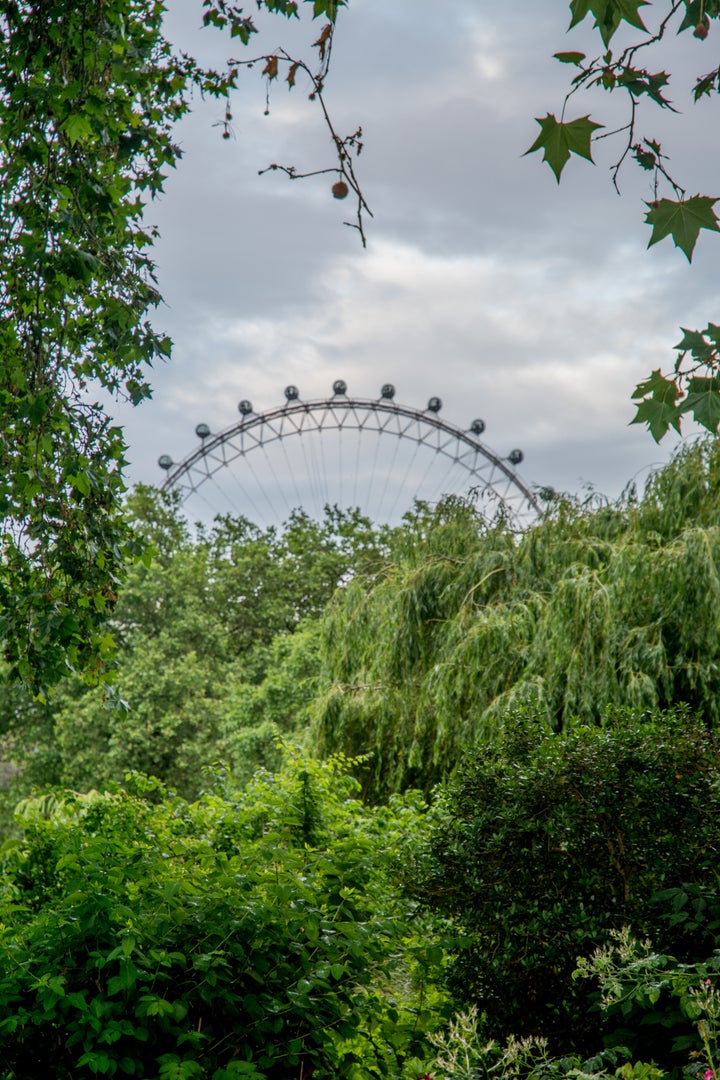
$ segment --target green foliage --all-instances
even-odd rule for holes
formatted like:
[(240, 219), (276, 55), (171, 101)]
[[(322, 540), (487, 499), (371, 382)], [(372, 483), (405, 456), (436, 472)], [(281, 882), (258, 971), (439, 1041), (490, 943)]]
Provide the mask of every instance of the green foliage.
[[(653, 902), (656, 894), (689, 884), (716, 886), (715, 852), (720, 841), (720, 762), (713, 738), (682, 712), (660, 715), (610, 714), (602, 728), (575, 728), (564, 734), (547, 736), (539, 726), (518, 714), (501, 744), (470, 754), (451, 782), (438, 809), (426, 857), (409, 874), (410, 890), (432, 907), (452, 916), (464, 942), (451, 976), (461, 1002), (475, 1002), (484, 1013), (491, 1037), (546, 1035), (553, 1052), (591, 1053), (603, 1043), (598, 1016), (591, 1009), (593, 994), (583, 985), (568, 989), (577, 957), (606, 942), (610, 931), (628, 925), (689, 962), (702, 958), (714, 947), (715, 933), (706, 926), (666, 920), (667, 903)], [(656, 1030), (648, 1041), (637, 1035), (634, 1051), (657, 1061), (665, 1048)]]
[(664, 1060), (667, 1071), (675, 1074), (698, 1075), (709, 1069), (714, 1073), (720, 1063), (720, 994), (718, 990), (718, 973), (720, 969), (720, 956), (716, 951), (711, 960), (680, 964), (674, 957), (655, 952), (649, 941), (638, 942), (626, 927), (611, 934), (609, 943), (596, 949), (591, 958), (581, 958), (572, 977), (597, 980), (600, 990), (600, 1006), (605, 1023), (623, 1026), (616, 1036), (625, 1039), (631, 1045), (638, 1041), (637, 1031), (643, 1040), (668, 1045), (671, 1036), (670, 1050)]
[[(655, 244), (666, 237), (671, 236), (676, 247), (680, 247), (690, 262), (700, 230), (720, 231), (717, 216), (713, 208), (717, 199), (697, 195), (688, 199), (672, 200), (665, 198), (648, 205), (649, 209), (645, 221), (652, 226), (652, 233), (648, 246)], [(710, 430), (717, 430), (717, 426)]]
[(357, 576), (333, 601), (324, 620), (323, 660), (315, 735), (322, 752), (372, 755), (364, 774), (367, 794), (376, 799), (413, 784), (428, 789), (453, 768), (469, 745), (493, 743), (518, 705), (530, 707), (546, 731), (565, 729), (577, 722), (598, 723), (606, 707), (663, 708), (684, 702), (710, 726), (717, 723), (720, 694), (720, 445), (711, 440), (688, 448), (653, 477), (639, 502), (630, 495), (613, 505), (584, 505), (559, 499), (540, 522), (518, 537), (501, 522), (489, 527), (469, 506), (451, 502), (400, 530), (389, 561), (375, 575)]
[(168, 355), (169, 341), (152, 330), (144, 316), (158, 302), (149, 250), (154, 238), (142, 219), (143, 198), (161, 191), (164, 170), (175, 165), (179, 152), (170, 139), (171, 126), (185, 111), (194, 72), (161, 38), (161, 4), (138, 7), (123, 0), (81, 7), (51, 1), (40, 6), (25, 3), (1, 5), (0, 77), (2, 288), (0, 292), (0, 406), (4, 420), (0, 453), (0, 515), (4, 523), (0, 559), (0, 635), (12, 675), (38, 687), (56, 682), (71, 666), (96, 674), (103, 670), (110, 646), (101, 627), (133, 547), (119, 508), (124, 447), (121, 434), (85, 393), (89, 381), (137, 402), (149, 393), (143, 370), (157, 357)]
[[(191, 56), (175, 52), (162, 32), (163, 0), (105, 0), (101, 3), (0, 2), (0, 235), (4, 255), (0, 275), (0, 523), (0, 637), (7, 678), (24, 681), (34, 692), (43, 691), (74, 670), (93, 683), (103, 678), (114, 651), (105, 623), (115, 604), (118, 586), (141, 549), (122, 512), (124, 437), (94, 397), (98, 388), (136, 404), (149, 396), (148, 367), (171, 354), (171, 341), (152, 327), (148, 318), (160, 301), (151, 250), (157, 232), (144, 221), (144, 204), (161, 193), (168, 170), (177, 165), (182, 152), (173, 139), (174, 124), (188, 111), (193, 92), (226, 98), (237, 82), (239, 61), (223, 73), (203, 69)], [(246, 44), (256, 31), (252, 21), (227, 0), (202, 0), (203, 22)], [(343, 0), (309, 0), (313, 15), (328, 18), (326, 43)], [(288, 17), (302, 8), (286, 0), (259, 0), (258, 6)]]
[(225, 785), (191, 806), (137, 779), (137, 794), (59, 793), (28, 800), (17, 812), (24, 836), (3, 848), (0, 911), (0, 1075), (6, 1080), (124, 1075), (137, 1077), (280, 1078), (312, 1072), (319, 1078), (372, 1076), (401, 1071), (404, 1057), (423, 1048), (418, 1026), (432, 1023), (411, 995), (398, 998), (392, 982), (419, 952), (412, 908), (387, 885), (386, 870), (404, 836), (416, 833), (422, 808), (409, 800), (373, 817), (355, 799), (355, 786), (336, 763), (315, 766), (294, 757), (280, 774), (259, 776), (245, 795)]
[[(615, 188), (619, 191), (619, 176), (625, 161), (634, 161), (641, 169), (652, 174), (654, 194), (645, 219), (652, 229), (648, 247), (669, 236), (691, 262), (700, 231), (720, 231), (714, 206), (718, 199), (706, 194), (688, 197), (686, 188), (670, 174), (668, 156), (657, 139), (638, 130), (645, 119), (643, 107), (647, 102), (668, 112), (676, 112), (667, 93), (671, 77), (667, 71), (650, 68), (653, 48), (668, 40), (669, 33), (691, 31), (701, 48), (720, 15), (718, 0), (682, 0), (678, 3), (650, 0), (570, 0), (570, 30), (590, 17), (600, 36), (601, 51), (595, 58), (574, 50), (555, 53), (555, 59), (576, 69), (571, 79), (559, 122), (552, 113), (539, 121), (542, 132), (528, 152), (543, 149), (543, 155), (558, 179), (572, 152), (591, 161), (593, 140), (619, 135), (623, 143), (611, 173)], [(660, 381), (659, 371), (637, 385), (633, 398), (641, 399), (634, 422), (646, 424), (657, 442), (672, 428), (678, 431), (688, 414), (714, 434), (720, 428), (720, 354), (715, 341), (701, 352), (681, 347), (672, 371)], [(566, 106), (574, 95), (597, 88), (627, 97), (627, 121), (598, 136), (596, 131), (603, 126), (588, 116), (568, 122), (564, 120)], [(720, 66), (697, 76), (691, 98), (696, 102), (720, 89)], [(615, 34), (622, 28), (625, 32), (620, 46), (615, 46)]]
[(35, 702), (22, 690), (6, 688), (0, 699), (0, 728), (6, 756), (21, 769), (5, 802), (13, 803), (33, 785), (64, 784), (84, 790), (120, 781), (128, 769), (157, 776), (185, 797), (197, 796), (203, 767), (222, 759), (238, 779), (248, 779), (257, 767), (279, 764), (278, 737), (301, 732), (307, 725), (319, 667), (319, 637), (315, 618), (340, 583), (355, 570), (379, 561), (385, 552), (384, 530), (375, 528), (359, 514), (328, 509), (321, 523), (296, 512), (283, 530), (261, 530), (243, 519), (226, 518), (193, 540), (174, 505), (142, 487), (128, 499), (134, 531), (157, 552), (150, 565), (138, 564), (129, 574), (114, 609), (112, 626), (119, 646), (113, 684), (89, 689), (73, 679), (43, 702)]
[(548, 114), (544, 119), (538, 119), (541, 129), (541, 133), (526, 153), (543, 149), (543, 160), (548, 162), (559, 183), (561, 173), (572, 152), (592, 162), (591, 147), (591, 136), (601, 125), (591, 122), (587, 116), (568, 122), (557, 121), (554, 115)]

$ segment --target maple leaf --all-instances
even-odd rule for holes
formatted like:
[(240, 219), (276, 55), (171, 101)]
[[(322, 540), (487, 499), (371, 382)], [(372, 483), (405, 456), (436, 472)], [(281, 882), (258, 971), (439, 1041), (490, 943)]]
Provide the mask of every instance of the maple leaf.
[(645, 70), (626, 67), (621, 72), (618, 78), (618, 83), (626, 89), (635, 97), (646, 94), (661, 107), (670, 109), (670, 111), (676, 112), (667, 98), (663, 96), (662, 89), (669, 84), (669, 77), (665, 71), (651, 74)]
[(713, 434), (717, 432), (720, 425), (720, 398), (719, 383), (717, 378), (694, 377), (689, 381), (688, 394), (683, 404), (683, 411), (692, 411), (695, 420)]
[(571, 0), (570, 6), (572, 15), (570, 29), (582, 21), (587, 15), (592, 14), (595, 18), (594, 26), (599, 29), (606, 47), (622, 21), (642, 30), (647, 30), (639, 13), (639, 7), (648, 5), (649, 0)]
[(680, 421), (677, 408), (665, 403), (655, 401), (651, 398), (637, 404), (637, 413), (630, 422), (631, 424), (642, 423), (646, 425), (655, 441), (659, 443), (671, 426), (679, 433), (681, 432)]
[(680, 433), (680, 416), (681, 410), (676, 404), (680, 391), (675, 381), (662, 375), (660, 370), (656, 368), (647, 379), (637, 385), (632, 395), (633, 400), (643, 399), (637, 406), (637, 413), (630, 423), (643, 423), (647, 426), (656, 442), (660, 442), (671, 425)]
[(324, 16), (328, 18), (334, 24), (337, 17), (339, 7), (345, 5), (346, 0), (314, 0), (313, 14), (313, 18)]
[(713, 208), (718, 199), (697, 195), (689, 199), (671, 200), (665, 198), (656, 202), (645, 204), (650, 207), (645, 220), (653, 229), (648, 247), (671, 235), (675, 246), (681, 248), (690, 263), (700, 230), (720, 231), (720, 226)]
[(561, 173), (572, 152), (592, 162), (591, 149), (591, 140), (593, 131), (603, 126), (592, 121), (586, 116), (566, 123), (558, 121), (553, 114), (549, 114), (544, 118), (535, 118), (542, 129), (534, 143), (524, 154), (528, 154), (543, 149), (543, 160), (547, 161), (559, 182)]
[(675, 381), (662, 375), (660, 369), (655, 369), (647, 379), (637, 385), (632, 395), (633, 400), (651, 395), (653, 399), (659, 402), (674, 405), (680, 393)]
[[(690, 352), (694, 361), (699, 363), (706, 364), (714, 359), (716, 355), (717, 342), (707, 339), (706, 332), (691, 330), (681, 327), (683, 338), (674, 348), (683, 354)], [(710, 324), (708, 332), (714, 327)]]

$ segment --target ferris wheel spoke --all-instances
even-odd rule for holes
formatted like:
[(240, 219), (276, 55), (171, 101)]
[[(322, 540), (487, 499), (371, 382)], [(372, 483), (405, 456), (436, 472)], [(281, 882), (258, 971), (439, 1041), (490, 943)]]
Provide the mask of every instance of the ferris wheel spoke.
[[(248, 400), (239, 402), (240, 421), (214, 436), (206, 424), (196, 426), (201, 445), (177, 465), (167, 454), (159, 459), (168, 476), (163, 487), (178, 491), (182, 500), (198, 499), (209, 506), (208, 490), (243, 514), (248, 507), (255, 516), (278, 523), (278, 504), (287, 519), (295, 504), (306, 509), (311, 502), (317, 512), (352, 495), (353, 506), (362, 487), (365, 503), (359, 509), (380, 521), (408, 508), (413, 496), (429, 500), (431, 484), (435, 495), (479, 493), (481, 511), (494, 518), (499, 510), (522, 528), (540, 511), (537, 500), (514, 470), (524, 457), (518, 449), (501, 458), (480, 441), (486, 425), (477, 419), (465, 430), (440, 418), (441, 399), (432, 397), (424, 410), (395, 403), (393, 386), (385, 384), (378, 399), (349, 399), (345, 382), (337, 380), (330, 399), (303, 401), (296, 386), (285, 388), (285, 404), (257, 414)], [(385, 448), (392, 443), (392, 452), (385, 456)], [(250, 494), (250, 477), (257, 495)], [(298, 449), (289, 449), (288, 438)]]

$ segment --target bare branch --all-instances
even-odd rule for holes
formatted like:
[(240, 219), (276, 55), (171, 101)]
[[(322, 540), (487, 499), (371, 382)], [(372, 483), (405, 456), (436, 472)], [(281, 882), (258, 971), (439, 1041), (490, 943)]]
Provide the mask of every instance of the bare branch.
[[(363, 148), (361, 127), (351, 134), (341, 137), (336, 130), (324, 97), (324, 84), (329, 72), (332, 51), (334, 27), (327, 23), (315, 45), (320, 51), (321, 64), (317, 72), (313, 72), (305, 61), (295, 58), (283, 49), (246, 60), (229, 60), (230, 68), (251, 67), (260, 63), (264, 64), (263, 73), (267, 75), (266, 92), (266, 116), (270, 110), (270, 83), (278, 77), (280, 63), (287, 65), (287, 81), (290, 89), (294, 88), (297, 71), (302, 71), (309, 79), (312, 89), (308, 96), (310, 101), (318, 103), (336, 155), (337, 165), (301, 171), (294, 165), (281, 165), (274, 163), (259, 171), (259, 175), (274, 171), (282, 172), (291, 180), (301, 179), (334, 173), (338, 179), (332, 190), (335, 198), (342, 199), (352, 190), (355, 200), (355, 221), (343, 223), (358, 231), (363, 247), (367, 246), (365, 227), (365, 216), (373, 217), (356, 174), (353, 159), (359, 156)], [(223, 128), (223, 138), (229, 138), (231, 133), (229, 122), (232, 117), (228, 108), (225, 121), (219, 123)]]

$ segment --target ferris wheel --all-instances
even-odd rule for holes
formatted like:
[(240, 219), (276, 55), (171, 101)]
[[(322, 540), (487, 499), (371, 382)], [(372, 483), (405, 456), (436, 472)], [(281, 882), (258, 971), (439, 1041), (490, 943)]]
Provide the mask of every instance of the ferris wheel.
[(514, 470), (524, 460), (522, 451), (514, 448), (503, 458), (479, 440), (485, 429), (484, 420), (474, 419), (465, 430), (440, 417), (442, 401), (432, 396), (424, 410), (396, 403), (394, 385), (384, 384), (377, 399), (350, 398), (344, 380), (336, 380), (329, 398), (304, 401), (295, 385), (286, 386), (282, 405), (257, 413), (248, 399), (238, 402), (239, 419), (218, 433), (202, 422), (194, 429), (200, 443), (178, 463), (164, 453), (157, 463), (167, 473), (162, 489), (177, 492), (189, 513), (202, 519), (221, 513), (236, 513), (263, 525), (280, 525), (298, 507), (319, 518), (327, 505), (359, 509), (376, 522), (396, 523), (417, 499), (433, 504), (446, 495), (470, 496), (487, 521), (502, 515), (520, 529), (530, 523), (539, 511), (539, 500), (549, 496), (549, 489), (539, 489), (535, 495)]

